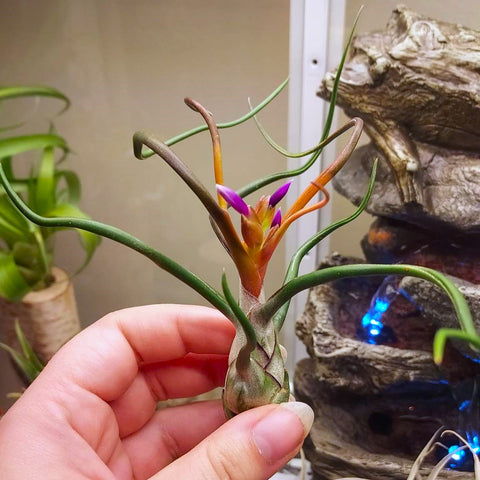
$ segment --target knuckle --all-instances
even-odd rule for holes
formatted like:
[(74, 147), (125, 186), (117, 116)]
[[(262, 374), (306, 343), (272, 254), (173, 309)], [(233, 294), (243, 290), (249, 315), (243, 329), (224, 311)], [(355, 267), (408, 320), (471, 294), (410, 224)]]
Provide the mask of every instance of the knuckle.
[(235, 444), (225, 445), (221, 448), (218, 448), (218, 445), (209, 444), (207, 448), (206, 455), (206, 459), (213, 474), (213, 477), (208, 476), (207, 478), (223, 480), (238, 480), (252, 477), (249, 471), (248, 465), (251, 465), (253, 459), (248, 459), (248, 452), (246, 452), (244, 448), (235, 448)]

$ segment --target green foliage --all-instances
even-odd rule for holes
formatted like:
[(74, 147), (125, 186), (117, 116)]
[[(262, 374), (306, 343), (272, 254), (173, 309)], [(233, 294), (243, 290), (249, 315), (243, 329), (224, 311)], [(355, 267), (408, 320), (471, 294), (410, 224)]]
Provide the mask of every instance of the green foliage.
[[(67, 215), (78, 218), (88, 218), (78, 207), (81, 191), (78, 176), (70, 170), (61, 168), (62, 162), (69, 151), (66, 140), (52, 130), (46, 133), (13, 136), (10, 132), (24, 124), (8, 125), (6, 119), (0, 117), (0, 160), (8, 180), (17, 194), (35, 211), (47, 217), (63, 216)], [(50, 239), (61, 229), (44, 229), (30, 222), (13, 206), (4, 189), (0, 187), (0, 296), (18, 302), (28, 291), (44, 288), (52, 281), (51, 272), (53, 257), (53, 243)], [(0, 87), (0, 102), (23, 97), (48, 97), (62, 101), (64, 105), (62, 112), (67, 109), (70, 103), (67, 97), (60, 92), (50, 87), (32, 87), (15, 86), (11, 87)], [(87, 232), (79, 231), (81, 243), (86, 253), (87, 264), (99, 242), (99, 237)], [(28, 153), (28, 167), (29, 175), (21, 177), (15, 173), (18, 162), (22, 162)]]
[(15, 363), (22, 373), (27, 382), (30, 383), (37, 377), (44, 367), (44, 363), (38, 358), (24, 334), (18, 321), (15, 322), (15, 332), (20, 345), (20, 352), (3, 343), (0, 343), (0, 347), (7, 351)]

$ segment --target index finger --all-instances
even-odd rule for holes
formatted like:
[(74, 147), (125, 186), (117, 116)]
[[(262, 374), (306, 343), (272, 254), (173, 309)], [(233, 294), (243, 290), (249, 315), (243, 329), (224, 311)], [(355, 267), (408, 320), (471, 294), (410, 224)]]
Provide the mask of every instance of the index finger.
[(227, 355), (235, 333), (234, 327), (229, 320), (216, 310), (207, 307), (180, 305), (153, 305), (126, 309), (108, 315), (80, 333), (59, 351), (48, 364), (46, 374), (50, 373), (73, 382), (107, 401), (115, 399), (125, 391), (136, 376), (141, 365), (170, 361), (182, 358), (191, 353), (212, 355)]

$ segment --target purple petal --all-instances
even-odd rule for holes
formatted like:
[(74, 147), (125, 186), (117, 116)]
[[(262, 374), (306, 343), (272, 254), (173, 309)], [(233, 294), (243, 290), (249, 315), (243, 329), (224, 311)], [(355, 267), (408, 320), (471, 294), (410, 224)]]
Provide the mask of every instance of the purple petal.
[(279, 208), (276, 212), (272, 220), (271, 224), (271, 228), (272, 228), (278, 225), (279, 226), (280, 226), (282, 218), (281, 209)]
[(249, 214), (249, 207), (241, 197), (233, 190), (223, 185), (218, 185), (217, 183), (216, 188), (218, 193), (226, 200), (229, 205), (239, 213), (246, 216)]
[(289, 181), (277, 189), (270, 197), (269, 201), (269, 205), (272, 207), (279, 203), (287, 193), (290, 186), (292, 182), (292, 180)]

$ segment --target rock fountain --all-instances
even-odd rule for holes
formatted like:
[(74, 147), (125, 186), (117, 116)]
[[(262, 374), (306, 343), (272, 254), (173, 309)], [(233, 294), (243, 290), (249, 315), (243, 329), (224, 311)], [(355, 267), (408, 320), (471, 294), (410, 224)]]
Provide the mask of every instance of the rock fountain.
[[(432, 20), (401, 6), (395, 9), (384, 31), (358, 36), (354, 41), (351, 57), (342, 73), (337, 102), (348, 115), (362, 117), (371, 143), (357, 150), (335, 180), (335, 189), (357, 205), (365, 192), (374, 158), (380, 159), (377, 181), (368, 210), (376, 218), (361, 243), (368, 263), (411, 263), (431, 267), (450, 275), (466, 297), (476, 319), (480, 317), (480, 33), (457, 25)], [(464, 436), (474, 450), (479, 449), (480, 410), (478, 403), (477, 378), (480, 373), (480, 357), (467, 346), (459, 343), (450, 345), (443, 366), (437, 367), (433, 362), (431, 352), (433, 335), (438, 328), (455, 326), (455, 317), (447, 300), (437, 288), (419, 279), (390, 277), (343, 280), (311, 289), (303, 316), (297, 321), (297, 332), (311, 356), (297, 365), (295, 390), (297, 397), (311, 404), (316, 412), (316, 422), (305, 447), (316, 479), (355, 477), (382, 479), (406, 479), (416, 457), (438, 428), (454, 429)], [(461, 478), (471, 466), (472, 457), (470, 453), (455, 455), (441, 475), (445, 478)], [(421, 467), (420, 474), (429, 472), (435, 463), (459, 442), (447, 436), (444, 448), (438, 447)], [(321, 97), (329, 99), (335, 71), (325, 77), (319, 91)], [(362, 261), (334, 254), (319, 267)]]

